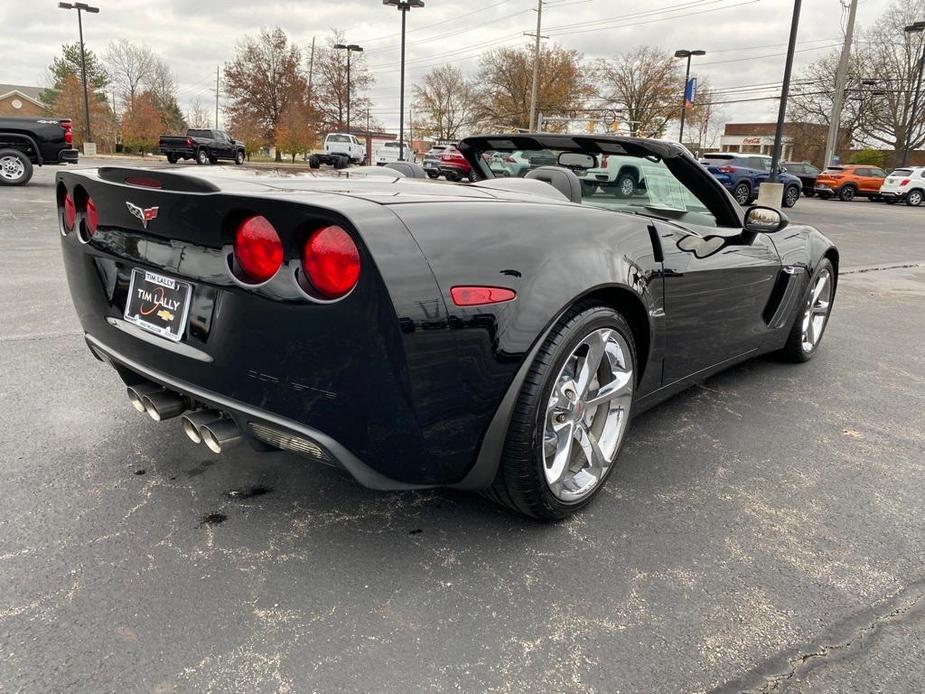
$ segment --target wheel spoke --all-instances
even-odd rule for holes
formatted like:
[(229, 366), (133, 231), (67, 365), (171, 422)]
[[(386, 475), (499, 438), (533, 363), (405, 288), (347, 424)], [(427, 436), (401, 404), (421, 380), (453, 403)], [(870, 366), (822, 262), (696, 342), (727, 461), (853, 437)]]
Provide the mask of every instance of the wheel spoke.
[(828, 279), (828, 275), (821, 275), (818, 279), (815, 286), (813, 291), (813, 295), (812, 299), (814, 303), (819, 300), (823, 290), (826, 286)]
[(594, 435), (584, 427), (582, 426), (575, 429), (576, 437), (584, 455), (588, 462), (589, 470), (598, 477), (602, 474), (608, 463), (601, 450), (598, 442)]
[(546, 467), (545, 472), (546, 478), (550, 485), (554, 485), (560, 483), (565, 475), (569, 465), (574, 437), (575, 426), (573, 422), (569, 421), (559, 430), (555, 443), (555, 451), (551, 466)]
[(829, 301), (819, 301), (813, 306), (812, 313), (818, 316), (826, 316), (828, 312), (829, 306)]
[(583, 399), (587, 394), (588, 388), (598, 371), (605, 352), (606, 343), (610, 335), (609, 331), (596, 331), (590, 335), (585, 340), (588, 350), (579, 369), (577, 380), (577, 392)]
[(597, 389), (594, 393), (589, 393), (585, 400), (585, 406), (589, 408), (593, 407), (614, 399), (632, 394), (633, 378), (631, 372), (620, 372), (615, 374), (614, 380)]

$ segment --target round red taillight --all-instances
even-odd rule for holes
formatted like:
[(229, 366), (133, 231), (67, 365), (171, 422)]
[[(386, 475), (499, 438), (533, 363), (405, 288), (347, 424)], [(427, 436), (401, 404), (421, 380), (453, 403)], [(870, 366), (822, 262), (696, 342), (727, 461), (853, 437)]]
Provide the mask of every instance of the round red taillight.
[(360, 270), (360, 260), (358, 248), (349, 234), (341, 227), (334, 225), (316, 230), (305, 243), (303, 257), (304, 269), (313, 287), (326, 298), (333, 299), (339, 298), (351, 291), (358, 281)]
[(63, 221), (65, 230), (69, 232), (73, 230), (76, 220), (76, 207), (73, 199), (70, 194), (66, 194), (64, 200)]
[(85, 221), (87, 236), (92, 237), (97, 232), (98, 224), (98, 214), (96, 206), (91, 197), (86, 200), (85, 217)]
[(271, 278), (281, 267), (283, 259), (283, 248), (279, 236), (268, 220), (262, 216), (251, 216), (243, 221), (237, 230), (234, 241), (234, 255), (238, 263), (248, 278), (256, 282), (263, 282)]

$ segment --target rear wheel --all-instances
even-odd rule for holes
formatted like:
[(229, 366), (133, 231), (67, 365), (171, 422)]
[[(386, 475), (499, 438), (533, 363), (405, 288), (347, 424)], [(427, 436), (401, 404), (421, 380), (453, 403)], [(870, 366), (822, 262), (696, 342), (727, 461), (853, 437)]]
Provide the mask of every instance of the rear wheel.
[(838, 196), (840, 200), (847, 202), (852, 201), (857, 193), (856, 188), (852, 185), (845, 185), (839, 192)]
[(620, 197), (625, 198), (631, 197), (635, 191), (636, 187), (636, 183), (634, 177), (629, 174), (622, 174), (617, 181), (617, 192)]
[(917, 207), (921, 205), (923, 201), (923, 192), (917, 189), (909, 192), (906, 198), (906, 203), (908, 206)]
[(198, 165), (205, 165), (209, 163), (209, 157), (208, 152), (204, 149), (199, 149), (196, 154), (196, 161)]
[(321, 158), (316, 154), (312, 154), (309, 158), (309, 165), (311, 169), (319, 169), (321, 164)]
[(498, 502), (532, 517), (549, 520), (564, 518), (587, 505), (600, 491), (613, 469), (628, 427), (634, 391), (637, 365), (632, 332), (623, 316), (611, 308), (597, 305), (579, 304), (569, 310), (557, 323), (538, 352), (523, 386), (511, 420), (499, 470), (486, 495)]
[(795, 362), (806, 362), (814, 356), (820, 343), (830, 315), (834, 296), (834, 269), (828, 258), (824, 258), (819, 264), (804, 295), (803, 312), (797, 316), (786, 344), (781, 353), (787, 360)]
[(171, 153), (167, 154), (167, 158), (168, 162), (172, 164), (176, 164), (177, 163), (179, 159), (179, 155)]
[(798, 186), (794, 185), (787, 188), (785, 191), (782, 203), (783, 207), (788, 208), (793, 208), (799, 199), (801, 191)]
[(439, 173), (430, 171), (427, 171), (427, 176), (431, 179), (436, 179), (439, 177)]
[(2, 149), (0, 152), (0, 185), (14, 186), (26, 184), (33, 177), (33, 166), (29, 158), (23, 152), (13, 149)]
[(746, 206), (750, 200), (751, 194), (751, 190), (747, 183), (743, 182), (734, 187), (733, 193), (733, 197), (740, 206)]

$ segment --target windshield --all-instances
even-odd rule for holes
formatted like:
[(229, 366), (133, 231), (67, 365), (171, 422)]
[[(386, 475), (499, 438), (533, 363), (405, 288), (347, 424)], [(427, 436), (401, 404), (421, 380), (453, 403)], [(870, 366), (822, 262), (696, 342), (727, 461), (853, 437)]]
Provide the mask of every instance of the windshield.
[[(578, 177), (582, 192), (582, 204), (609, 210), (634, 212), (712, 227), (717, 226), (716, 218), (704, 204), (678, 179), (661, 159), (653, 155), (587, 153), (587, 167), (567, 166)], [(478, 154), (484, 165), (494, 178), (517, 177), (528, 177), (530, 172), (540, 167), (559, 166), (559, 156), (564, 150), (543, 149), (539, 150), (486, 150)]]

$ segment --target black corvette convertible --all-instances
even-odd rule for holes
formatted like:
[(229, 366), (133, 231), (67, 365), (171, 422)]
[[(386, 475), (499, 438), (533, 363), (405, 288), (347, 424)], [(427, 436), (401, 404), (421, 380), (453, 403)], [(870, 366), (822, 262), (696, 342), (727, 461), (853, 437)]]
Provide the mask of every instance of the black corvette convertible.
[[(470, 137), (459, 144), (478, 181), (463, 185), (347, 171), (293, 175), (167, 168), (61, 171), (56, 179), (63, 253), (70, 289), (91, 352), (119, 372), (133, 405), (158, 420), (180, 417), (187, 436), (217, 452), (245, 439), (259, 450), (283, 449), (343, 468), (371, 489), (402, 489), (441, 485), (483, 491), (496, 501), (536, 518), (560, 518), (589, 503), (612, 471), (632, 416), (712, 373), (762, 353), (776, 351), (792, 361), (807, 361), (817, 352), (835, 296), (839, 255), (833, 244), (816, 229), (789, 223), (779, 211), (757, 206), (744, 211), (680, 145), (629, 138), (535, 134)], [(590, 183), (582, 176), (614, 155), (632, 162), (640, 178), (635, 191)], [(515, 152), (557, 163), (529, 169), (524, 177), (496, 176), (489, 164)]]

